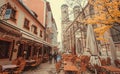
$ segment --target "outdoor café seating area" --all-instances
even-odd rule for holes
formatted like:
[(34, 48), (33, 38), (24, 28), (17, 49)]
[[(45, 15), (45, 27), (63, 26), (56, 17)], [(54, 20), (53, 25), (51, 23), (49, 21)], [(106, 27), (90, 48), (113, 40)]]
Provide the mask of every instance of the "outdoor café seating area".
[(42, 58), (41, 57), (33, 56), (32, 58), (27, 60), (22, 57), (19, 57), (13, 60), (12, 61), (11, 63), (7, 64), (1, 64), (0, 67), (0, 74), (19, 74), (23, 72), (21, 71), (28, 69), (32, 69), (38, 66), (39, 66), (42, 61)]
[[(120, 66), (120, 60), (118, 59), (117, 59), (113, 61), (113, 60), (109, 57), (104, 58), (97, 56), (99, 57), (95, 59), (97, 59), (100, 61), (100, 64), (95, 64), (91, 62), (91, 56), (86, 55), (76, 56), (78, 55), (67, 54), (63, 54), (62, 57), (61, 61), (57, 62), (56, 65), (56, 69), (58, 73), (62, 70), (64, 71), (64, 74), (120, 74), (120, 69), (119, 64)], [(97, 60), (93, 60), (95, 61)], [(113, 62), (112, 64), (112, 60)]]

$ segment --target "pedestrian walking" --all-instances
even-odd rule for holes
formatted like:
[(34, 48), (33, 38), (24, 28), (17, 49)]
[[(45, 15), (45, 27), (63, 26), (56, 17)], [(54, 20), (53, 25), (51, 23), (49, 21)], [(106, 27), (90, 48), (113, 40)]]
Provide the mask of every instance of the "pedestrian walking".
[(59, 53), (57, 56), (57, 61), (58, 63), (61, 59), (61, 55)]
[(52, 53), (50, 51), (49, 56), (49, 62), (51, 65), (52, 61)]
[(54, 56), (53, 54), (54, 58), (54, 63), (58, 62), (57, 61), (57, 52), (54, 52)]

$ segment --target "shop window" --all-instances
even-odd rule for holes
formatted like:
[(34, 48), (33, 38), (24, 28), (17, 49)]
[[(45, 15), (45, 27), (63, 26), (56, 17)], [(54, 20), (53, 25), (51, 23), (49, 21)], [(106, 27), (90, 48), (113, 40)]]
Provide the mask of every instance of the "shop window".
[(0, 39), (0, 59), (5, 59), (9, 58), (10, 54), (10, 44), (12, 43), (5, 41), (1, 41)]
[(25, 18), (24, 23), (24, 28), (28, 29), (29, 31), (29, 20)]
[(34, 25), (32, 25), (31, 30), (34, 34), (37, 34), (37, 27)]
[(40, 37), (44, 37), (42, 35), (42, 30), (40, 30)]

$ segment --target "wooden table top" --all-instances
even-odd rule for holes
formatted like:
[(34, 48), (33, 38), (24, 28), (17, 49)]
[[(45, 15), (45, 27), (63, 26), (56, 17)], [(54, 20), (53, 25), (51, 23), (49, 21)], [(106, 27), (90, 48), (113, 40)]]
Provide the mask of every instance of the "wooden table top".
[(103, 68), (112, 72), (120, 72), (120, 69), (116, 67), (110, 66), (100, 66)]
[(73, 65), (65, 65), (64, 67), (64, 71), (78, 71), (77, 67)]
[(66, 65), (72, 65), (73, 63), (69, 61), (64, 61), (63, 63)]
[(36, 61), (35, 60), (26, 60), (27, 63), (31, 63)]

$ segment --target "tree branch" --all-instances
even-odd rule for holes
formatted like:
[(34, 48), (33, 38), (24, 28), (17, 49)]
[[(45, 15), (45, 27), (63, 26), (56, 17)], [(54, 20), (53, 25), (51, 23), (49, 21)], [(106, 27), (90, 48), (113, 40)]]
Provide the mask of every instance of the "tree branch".
[(120, 32), (120, 30), (119, 30), (113, 26), (112, 28), (119, 32)]

